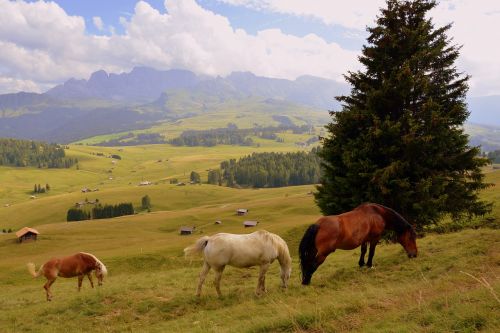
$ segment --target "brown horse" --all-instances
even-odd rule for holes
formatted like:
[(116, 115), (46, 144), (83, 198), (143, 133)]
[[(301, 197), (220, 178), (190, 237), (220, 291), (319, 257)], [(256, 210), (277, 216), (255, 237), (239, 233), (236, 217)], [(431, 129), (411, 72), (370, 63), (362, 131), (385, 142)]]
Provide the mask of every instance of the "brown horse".
[(94, 269), (99, 286), (101, 285), (105, 275), (107, 275), (107, 269), (105, 265), (93, 255), (88, 253), (80, 252), (79, 253), (69, 256), (61, 258), (53, 258), (40, 267), (40, 269), (36, 272), (34, 263), (29, 263), (27, 264), (30, 274), (35, 278), (43, 275), (48, 279), (44, 286), (47, 296), (47, 301), (52, 300), (52, 294), (50, 291), (50, 287), (55, 281), (58, 276), (68, 278), (78, 276), (78, 291), (80, 291), (83, 279), (86, 274), (93, 289), (94, 286), (91, 273)]
[(392, 209), (378, 204), (365, 203), (351, 211), (338, 215), (321, 217), (318, 221), (307, 229), (299, 246), (299, 251), (303, 285), (308, 285), (314, 272), (324, 261), (328, 255), (338, 249), (351, 250), (361, 245), (361, 255), (359, 261), (360, 268), (365, 265), (364, 259), (368, 242), (370, 246), (367, 266), (371, 267), (375, 249), (385, 230), (395, 231), (398, 241), (405, 249), (410, 259), (417, 256), (416, 234), (413, 227), (399, 214)]

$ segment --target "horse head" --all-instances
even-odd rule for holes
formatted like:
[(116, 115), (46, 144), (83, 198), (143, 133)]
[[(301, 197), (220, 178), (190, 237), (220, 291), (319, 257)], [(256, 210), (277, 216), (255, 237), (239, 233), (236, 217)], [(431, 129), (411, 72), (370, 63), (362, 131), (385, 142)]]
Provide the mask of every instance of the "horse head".
[(407, 254), (409, 258), (413, 258), (417, 257), (418, 249), (417, 250), (416, 239), (416, 233), (412, 226), (406, 230), (400, 234), (399, 234), (397, 238), (399, 243), (401, 244), (407, 253)]
[(95, 271), (95, 275), (98, 281), (98, 285), (101, 286), (103, 283), (104, 278), (107, 274), (107, 269), (102, 262), (98, 261), (96, 264)]

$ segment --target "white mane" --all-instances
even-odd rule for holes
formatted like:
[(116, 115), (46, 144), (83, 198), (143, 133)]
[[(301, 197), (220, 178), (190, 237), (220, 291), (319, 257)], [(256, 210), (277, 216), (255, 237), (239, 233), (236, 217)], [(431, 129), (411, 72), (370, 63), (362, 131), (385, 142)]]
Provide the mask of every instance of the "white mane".
[(87, 255), (91, 257), (96, 261), (97, 265), (99, 265), (101, 271), (103, 275), (107, 275), (107, 269), (105, 265), (96, 257), (92, 254), (84, 252), (79, 252), (82, 254), (83, 254)]

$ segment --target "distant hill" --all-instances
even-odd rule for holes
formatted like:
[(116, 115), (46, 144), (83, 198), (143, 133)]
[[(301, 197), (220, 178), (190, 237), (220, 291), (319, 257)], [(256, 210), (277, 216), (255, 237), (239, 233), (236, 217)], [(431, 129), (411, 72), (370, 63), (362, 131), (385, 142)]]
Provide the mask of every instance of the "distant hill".
[[(158, 122), (181, 119), (232, 108), (250, 103), (253, 112), (280, 115), (292, 112), (297, 116), (301, 109), (303, 119), (311, 119), (311, 112), (327, 116), (327, 110), (340, 110), (340, 105), (333, 97), (349, 93), (349, 87), (345, 84), (331, 80), (310, 76), (302, 76), (294, 80), (260, 77), (248, 72), (235, 72), (225, 77), (210, 77), (196, 74), (186, 70), (169, 70), (163, 71), (145, 67), (136, 67), (129, 73), (109, 74), (101, 70), (92, 74), (88, 80), (79, 80), (71, 79), (51, 89), (44, 94), (24, 93), (0, 95), (0, 137), (10, 137), (51, 141), (66, 143), (97, 135), (129, 130), (149, 128)], [(469, 104), (471, 115), (470, 119), (476, 123), (500, 126), (499, 104), (500, 96), (470, 98)]]
[(494, 96), (472, 97), (468, 99), (468, 106), (471, 113), (468, 120), (473, 123), (483, 124), (488, 125), (500, 126), (500, 95), (492, 95)]
[(65, 100), (74, 100), (97, 99), (110, 100), (127, 103), (143, 103), (150, 102), (159, 97), (163, 91), (173, 89), (190, 88), (203, 79), (190, 71), (182, 70), (177, 70), (161, 71), (145, 67), (136, 67), (130, 73), (114, 74), (109, 74), (102, 70), (93, 73), (88, 80), (80, 80), (70, 79), (63, 84), (55, 87), (45, 93), (52, 97)]

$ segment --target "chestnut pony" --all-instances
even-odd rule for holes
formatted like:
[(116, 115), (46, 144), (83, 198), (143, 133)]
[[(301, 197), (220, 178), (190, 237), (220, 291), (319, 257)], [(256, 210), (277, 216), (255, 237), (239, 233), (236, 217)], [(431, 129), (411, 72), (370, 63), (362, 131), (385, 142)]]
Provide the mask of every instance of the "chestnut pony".
[(55, 258), (51, 259), (40, 267), (40, 269), (36, 272), (34, 263), (27, 263), (28, 269), (31, 275), (36, 278), (42, 275), (46, 277), (47, 281), (44, 286), (48, 301), (52, 300), (52, 294), (50, 291), (50, 287), (54, 282), (58, 276), (68, 278), (78, 276), (78, 291), (80, 291), (83, 279), (85, 275), (88, 277), (92, 288), (94, 287), (93, 281), (90, 273), (94, 270), (99, 285), (101, 285), (105, 275), (107, 275), (107, 268), (101, 261), (91, 254), (83, 252), (79, 252), (79, 253), (69, 256), (61, 258)]
[(348, 212), (337, 215), (321, 217), (316, 223), (308, 227), (299, 245), (299, 251), (303, 285), (308, 285), (314, 272), (324, 261), (328, 255), (338, 249), (351, 250), (361, 245), (361, 253), (359, 261), (360, 268), (365, 265), (364, 259), (368, 243), (370, 244), (367, 266), (371, 268), (376, 245), (386, 230), (391, 230), (396, 233), (398, 241), (406, 251), (410, 259), (417, 256), (416, 234), (413, 227), (399, 214), (392, 209), (379, 204), (365, 203)]

